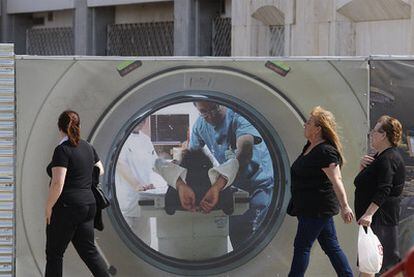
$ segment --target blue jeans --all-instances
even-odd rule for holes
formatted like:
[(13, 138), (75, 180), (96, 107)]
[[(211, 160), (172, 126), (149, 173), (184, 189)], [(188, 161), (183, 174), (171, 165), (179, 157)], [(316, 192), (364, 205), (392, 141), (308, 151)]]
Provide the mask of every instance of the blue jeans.
[(304, 275), (309, 263), (310, 254), (312, 246), (315, 240), (318, 239), (320, 245), (328, 257), (338, 276), (353, 276), (353, 274), (347, 259), (340, 247), (337, 238), (334, 222), (332, 217), (324, 218), (315, 218), (299, 216), (298, 219), (299, 222), (297, 232), (294, 243), (294, 255), (290, 272), (288, 276), (293, 277), (300, 277)]

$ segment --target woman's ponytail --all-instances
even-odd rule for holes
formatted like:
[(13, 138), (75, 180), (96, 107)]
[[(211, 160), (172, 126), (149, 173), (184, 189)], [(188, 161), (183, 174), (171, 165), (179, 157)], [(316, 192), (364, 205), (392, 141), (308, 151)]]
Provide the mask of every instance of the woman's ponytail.
[(62, 112), (60, 116), (59, 115), (58, 125), (59, 129), (65, 133), (68, 137), (69, 140), (72, 145), (77, 146), (79, 145), (80, 137), (80, 120), (79, 116), (76, 112), (71, 110), (67, 110), (67, 111)]

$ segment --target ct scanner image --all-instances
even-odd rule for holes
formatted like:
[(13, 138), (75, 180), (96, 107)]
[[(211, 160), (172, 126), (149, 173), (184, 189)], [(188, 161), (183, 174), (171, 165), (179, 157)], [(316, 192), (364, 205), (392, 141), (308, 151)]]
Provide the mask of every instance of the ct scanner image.
[[(353, 206), (353, 178), (357, 172), (360, 155), (366, 152), (366, 131), (368, 127), (368, 93), (369, 89), (368, 64), (365, 59), (294, 59), (274, 60), (268, 58), (176, 58), (98, 57), (38, 57), (16, 56), (17, 145), (16, 174), (16, 276), (43, 276), (45, 262), (45, 233), (44, 210), (49, 181), (45, 169), (58, 142), (57, 117), (63, 110), (72, 109), (78, 112), (81, 119), (82, 137), (93, 144), (104, 164), (105, 172), (101, 180), (112, 205), (103, 211), (104, 230), (95, 232), (97, 244), (113, 276), (286, 276), (293, 256), (293, 244), (297, 223), (296, 219), (285, 214), (290, 195), (290, 165), (300, 153), (306, 141), (303, 135), (303, 125), (312, 108), (319, 105), (333, 112), (337, 120), (347, 162), (342, 171), (350, 205)], [(180, 161), (190, 140), (196, 121), (203, 116), (195, 107), (196, 102), (207, 102), (221, 109), (231, 110), (243, 117), (258, 134), (259, 139), (256, 143), (270, 156), (268, 164), (263, 157), (259, 159), (258, 168), (267, 167), (272, 181), (270, 197), (262, 218), (249, 236), (237, 246), (232, 239), (231, 230), (239, 227), (231, 223), (233, 218), (244, 214), (249, 208), (249, 193), (241, 189), (234, 189), (231, 199), (231, 213), (217, 209), (208, 214), (178, 210), (171, 214), (167, 213), (166, 193), (169, 189), (165, 178), (153, 170), (155, 160)], [(345, 225), (339, 217), (335, 219), (339, 241), (356, 273), (357, 224)], [(307, 276), (336, 276), (329, 260), (317, 244), (314, 245)], [(64, 276), (90, 276), (89, 272), (71, 245), (64, 256)], [(203, 151), (217, 164), (212, 150), (205, 146)], [(128, 176), (135, 176), (140, 182), (131, 181)]]

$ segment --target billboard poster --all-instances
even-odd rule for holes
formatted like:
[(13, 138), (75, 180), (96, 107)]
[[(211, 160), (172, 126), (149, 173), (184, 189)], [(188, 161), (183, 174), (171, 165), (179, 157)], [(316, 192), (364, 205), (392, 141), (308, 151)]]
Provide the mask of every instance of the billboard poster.
[(414, 112), (413, 108), (414, 98), (414, 81), (412, 77), (414, 74), (414, 60), (374, 60), (370, 60), (370, 127), (374, 127), (378, 118), (383, 115), (388, 115), (397, 118), (403, 126), (403, 133), (402, 142), (399, 148), (401, 154), (404, 160), (406, 168), (406, 179), (401, 201), (400, 219), (399, 228), (399, 244), (402, 258), (414, 244)]

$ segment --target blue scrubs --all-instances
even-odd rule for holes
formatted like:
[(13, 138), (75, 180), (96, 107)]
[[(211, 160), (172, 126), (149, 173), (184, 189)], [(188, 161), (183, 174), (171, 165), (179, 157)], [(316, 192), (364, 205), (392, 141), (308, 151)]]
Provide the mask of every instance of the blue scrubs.
[(268, 149), (258, 131), (242, 116), (227, 108), (225, 118), (218, 126), (214, 126), (206, 122), (204, 118), (199, 117), (193, 127), (190, 139), (189, 149), (200, 149), (206, 145), (219, 163), (222, 164), (230, 158), (235, 156), (236, 146), (236, 141), (240, 136), (250, 134), (255, 138), (255, 143), (253, 146), (253, 155), (250, 162), (238, 176), (232, 185), (250, 193), (250, 208), (243, 215), (230, 217), (230, 238), (232, 242), (233, 248), (236, 248), (250, 236), (260, 225), (267, 211), (271, 201), (272, 192), (274, 184), (274, 175), (272, 161)]

